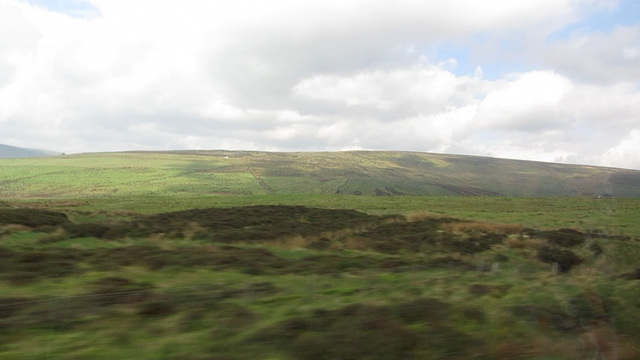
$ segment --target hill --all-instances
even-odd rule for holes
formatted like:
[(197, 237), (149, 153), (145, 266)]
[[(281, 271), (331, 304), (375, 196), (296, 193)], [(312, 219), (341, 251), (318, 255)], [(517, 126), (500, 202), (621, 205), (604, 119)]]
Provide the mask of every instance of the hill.
[(216, 150), (206, 151), (92, 153), (45, 158), (4, 160), (0, 161), (0, 196), (7, 198), (59, 198), (80, 196), (177, 194), (228, 195), (340, 194), (390, 196), (462, 196), (589, 197), (640, 197), (640, 171), (611, 168), (525, 161), (470, 156), (388, 151), (308, 152), (288, 153)]
[(34, 157), (49, 156), (58, 155), (61, 153), (50, 151), (35, 149), (31, 149), (12, 146), (0, 144), (0, 158), (17, 158)]

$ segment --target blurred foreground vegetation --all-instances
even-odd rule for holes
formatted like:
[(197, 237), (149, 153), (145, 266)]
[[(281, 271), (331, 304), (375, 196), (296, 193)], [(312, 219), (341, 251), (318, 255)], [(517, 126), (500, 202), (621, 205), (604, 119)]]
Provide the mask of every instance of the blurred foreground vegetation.
[(583, 206), (574, 222), (567, 221), (569, 206), (559, 199), (466, 198), (411, 198), (274, 196), (184, 199), (136, 198), (125, 204), (98, 199), (5, 201), (0, 209), (0, 359), (494, 359), (498, 358), (549, 359), (611, 358), (632, 359), (640, 357), (640, 290), (640, 245), (636, 228), (623, 217), (637, 214), (637, 201), (611, 199), (567, 200), (573, 206)]

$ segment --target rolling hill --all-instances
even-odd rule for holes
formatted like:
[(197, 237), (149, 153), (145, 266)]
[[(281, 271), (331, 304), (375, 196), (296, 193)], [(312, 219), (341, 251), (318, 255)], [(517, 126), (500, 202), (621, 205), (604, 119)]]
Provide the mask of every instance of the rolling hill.
[(49, 156), (60, 155), (60, 153), (44, 150), (24, 148), (0, 144), (0, 158), (17, 158), (34, 157)]
[(612, 168), (512, 160), (471, 156), (389, 151), (311, 152), (289, 153), (215, 150), (211, 151), (193, 151), (92, 153), (45, 158), (0, 160), (0, 196), (8, 198), (60, 198), (80, 196), (178, 194), (237, 195), (298, 194), (333, 194), (395, 196), (521, 196), (530, 197), (566, 196), (575, 197), (640, 197), (640, 171)]

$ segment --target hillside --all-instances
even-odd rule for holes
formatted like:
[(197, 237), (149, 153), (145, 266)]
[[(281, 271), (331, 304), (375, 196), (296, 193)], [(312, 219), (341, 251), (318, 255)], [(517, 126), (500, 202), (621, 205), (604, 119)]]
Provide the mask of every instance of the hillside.
[(8, 198), (36, 198), (115, 195), (136, 195), (180, 193), (218, 195), (313, 194), (337, 194), (395, 196), (508, 196), (545, 197), (549, 196), (592, 197), (640, 197), (640, 171), (589, 166), (570, 165), (469, 156), (406, 152), (377, 151), (280, 153), (218, 150), (208, 151), (93, 153), (45, 158), (0, 160), (0, 196)]
[(24, 148), (0, 144), (0, 158), (16, 158), (35, 157), (48, 156), (59, 155), (59, 153), (44, 150)]

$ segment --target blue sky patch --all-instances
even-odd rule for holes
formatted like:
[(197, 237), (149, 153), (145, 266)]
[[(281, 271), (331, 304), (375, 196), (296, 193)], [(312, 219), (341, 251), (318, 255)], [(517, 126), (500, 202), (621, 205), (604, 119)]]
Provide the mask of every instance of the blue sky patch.
[(618, 6), (612, 10), (604, 10), (590, 14), (591, 15), (581, 21), (571, 24), (558, 31), (554, 32), (549, 38), (551, 41), (558, 40), (566, 40), (576, 33), (590, 34), (595, 33), (609, 33), (618, 27), (625, 26), (631, 26), (640, 24), (640, 2), (636, 0), (620, 0)]
[(99, 10), (89, 2), (81, 0), (23, 0), (32, 5), (38, 6), (54, 12), (64, 13), (72, 17), (81, 18), (94, 17), (99, 15)]
[[(455, 45), (452, 43), (447, 43), (439, 44), (434, 52), (435, 54), (427, 57), (434, 59), (434, 63), (439, 63), (452, 58), (456, 59), (457, 65), (453, 68), (446, 69), (457, 76), (473, 76), (479, 66), (482, 70), (483, 78), (487, 80), (496, 80), (504, 77), (506, 74), (530, 70), (526, 61), (513, 61), (509, 54), (515, 53), (520, 45), (515, 39), (504, 39), (496, 45), (499, 52), (500, 56), (490, 54), (488, 50), (482, 50), (468, 45)], [(492, 40), (477, 35), (470, 43), (481, 44)]]

